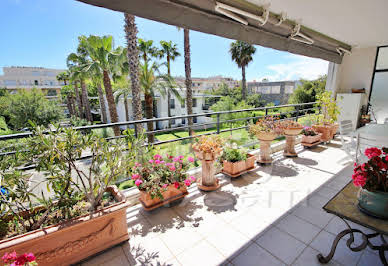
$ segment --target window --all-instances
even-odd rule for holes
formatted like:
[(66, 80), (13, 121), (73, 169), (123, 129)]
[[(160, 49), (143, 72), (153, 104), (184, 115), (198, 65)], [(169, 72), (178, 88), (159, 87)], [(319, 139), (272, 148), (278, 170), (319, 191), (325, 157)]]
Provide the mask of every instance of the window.
[(280, 86), (272, 86), (271, 89), (271, 93), (274, 94), (280, 94)]
[(34, 85), (39, 85), (39, 84), (38, 80), (34, 80)]
[(171, 119), (171, 124), (174, 125), (176, 124), (176, 119)]
[(186, 119), (183, 118), (182, 120), (182, 124), (185, 125), (186, 123)]
[(175, 109), (175, 99), (170, 99), (170, 109)]
[(57, 91), (54, 89), (49, 89), (47, 92), (47, 96), (56, 96), (57, 95)]
[(4, 85), (12, 85), (10, 86), (14, 85), (18, 85), (17, 84), (16, 80), (4, 80)]
[(192, 99), (192, 107), (197, 107), (197, 99)]
[(181, 108), (185, 108), (185, 100), (182, 100), (181, 104)]
[(197, 117), (193, 117), (193, 123), (197, 123)]
[(285, 88), (285, 93), (288, 94), (292, 94), (294, 89), (294, 86), (290, 85), (286, 85)]

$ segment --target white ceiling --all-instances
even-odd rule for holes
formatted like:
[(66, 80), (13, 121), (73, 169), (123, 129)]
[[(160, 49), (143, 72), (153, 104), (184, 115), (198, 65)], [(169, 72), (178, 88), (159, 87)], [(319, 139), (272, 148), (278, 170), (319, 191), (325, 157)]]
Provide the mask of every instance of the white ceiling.
[(373, 46), (388, 45), (388, 0), (293, 0), (247, 0), (259, 6), (270, 4), (270, 11), (279, 14), (284, 11), (289, 19), (300, 22), (303, 25), (321, 33), (355, 47), (368, 47)]

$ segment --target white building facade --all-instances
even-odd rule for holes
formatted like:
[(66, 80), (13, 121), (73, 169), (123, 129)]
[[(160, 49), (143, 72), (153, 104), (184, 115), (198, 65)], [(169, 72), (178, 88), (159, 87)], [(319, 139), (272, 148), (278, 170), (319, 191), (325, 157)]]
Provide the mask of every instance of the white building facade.
[[(223, 84), (226, 84), (228, 87), (233, 88), (237, 87), (240, 85), (240, 81), (234, 79), (229, 77), (217, 76), (212, 76), (214, 77), (200, 78), (192, 77), (192, 87), (193, 93), (202, 94), (207, 94), (205, 93), (213, 90), (216, 89)], [(180, 87), (185, 87), (185, 78), (183, 77), (175, 77), (175, 80)]]
[(38, 67), (29, 67), (17, 66), (15, 67), (3, 67), (3, 75), (0, 75), (0, 88), (5, 88), (12, 93), (16, 92), (17, 90), (24, 89), (29, 90), (33, 88), (37, 88), (42, 90), (46, 92), (48, 96), (55, 96), (59, 94), (61, 87), (65, 84), (62, 82), (58, 82), (56, 78), (57, 75), (66, 70), (62, 69), (53, 69)]

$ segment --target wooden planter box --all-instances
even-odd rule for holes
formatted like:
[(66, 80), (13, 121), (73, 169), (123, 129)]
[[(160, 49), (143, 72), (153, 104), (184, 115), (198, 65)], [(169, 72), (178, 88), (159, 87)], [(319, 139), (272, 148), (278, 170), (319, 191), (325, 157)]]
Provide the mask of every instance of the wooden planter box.
[(302, 141), (301, 139), (302, 144), (304, 143), (311, 144), (315, 143), (320, 142), (321, 138), (322, 133), (321, 135), (320, 133), (314, 136), (308, 136), (302, 135)]
[(254, 168), (255, 161), (256, 159), (254, 155), (248, 154), (246, 160), (244, 161), (234, 162), (224, 161), (223, 164), (223, 173), (233, 177), (234, 176), (238, 176)]
[(321, 141), (326, 142), (330, 141), (332, 138), (332, 129), (331, 125), (314, 125), (312, 126), (315, 131), (321, 133), (322, 135), (321, 137)]
[(124, 197), (114, 185), (107, 189), (115, 198), (118, 202), (93, 213), (91, 218), (89, 214), (58, 224), (0, 241), (0, 254), (16, 251), (19, 254), (31, 252), (36, 256), (39, 266), (50, 265), (68, 265), (73, 264), (90, 256), (129, 239), (126, 220), (126, 208), (128, 205)]
[(157, 197), (152, 198), (150, 194), (148, 192), (144, 191), (140, 191), (140, 196), (139, 200), (143, 206), (145, 210), (149, 211), (159, 207), (163, 206), (172, 202), (180, 199), (184, 197), (188, 194), (187, 189), (188, 188), (184, 185), (177, 188), (176, 189), (174, 185), (170, 185), (166, 188), (167, 190), (163, 192), (162, 191), (163, 199), (161, 199)]

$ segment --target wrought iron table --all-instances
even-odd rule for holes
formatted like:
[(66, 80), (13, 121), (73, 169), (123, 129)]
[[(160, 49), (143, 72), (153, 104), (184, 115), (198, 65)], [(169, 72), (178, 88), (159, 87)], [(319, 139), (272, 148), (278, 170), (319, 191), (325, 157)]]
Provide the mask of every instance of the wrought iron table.
[[(326, 256), (318, 253), (317, 257), (320, 263), (328, 263), (333, 257), (337, 246), (340, 240), (348, 234), (349, 238), (346, 243), (349, 249), (355, 252), (358, 252), (368, 247), (379, 252), (380, 259), (383, 265), (388, 265), (385, 255), (386, 251), (388, 254), (388, 244), (386, 238), (388, 235), (388, 220), (379, 219), (365, 214), (359, 210), (357, 195), (359, 188), (355, 187), (351, 181), (329, 201), (323, 208), (327, 212), (335, 215), (343, 220), (349, 229), (344, 230), (337, 235), (333, 242), (330, 253)], [(348, 221), (361, 225), (374, 231), (376, 233), (367, 234), (358, 229), (352, 229)], [(363, 242), (357, 246), (351, 246), (354, 242), (354, 236), (355, 232), (361, 234)], [(369, 240), (380, 236), (382, 243), (381, 245), (373, 245)]]

